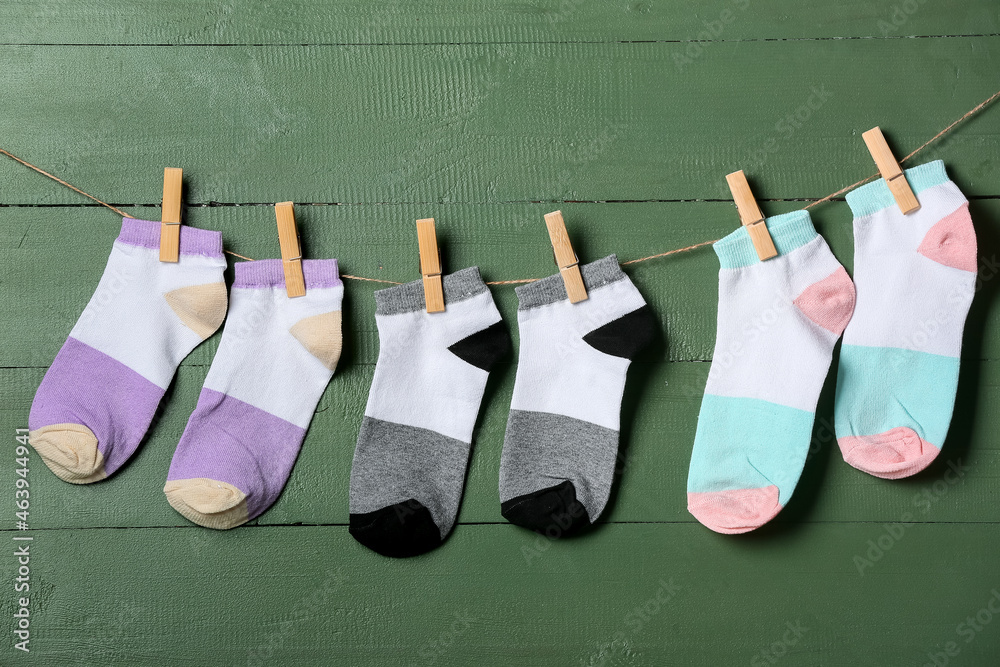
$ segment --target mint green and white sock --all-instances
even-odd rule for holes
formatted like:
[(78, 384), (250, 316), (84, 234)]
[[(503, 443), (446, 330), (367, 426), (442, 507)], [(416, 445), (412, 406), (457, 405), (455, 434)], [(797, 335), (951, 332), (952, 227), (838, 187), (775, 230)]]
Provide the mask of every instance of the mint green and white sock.
[(817, 400), (830, 365), (833, 347), (851, 316), (855, 293), (850, 278), (831, 252), (824, 239), (817, 234), (806, 210), (767, 218), (767, 224), (779, 256), (760, 262), (745, 227), (737, 230), (713, 246), (721, 262), (716, 346), (697, 426), (688, 479), (688, 510), (703, 524), (719, 533), (745, 533), (771, 520), (787, 503), (797, 484), (808, 451)]
[(853, 190), (846, 197), (854, 215), (856, 311), (844, 335), (836, 394), (835, 421), (838, 443), (847, 463), (877, 477), (892, 479), (910, 476), (925, 468), (939, 454), (950, 424), (956, 393), (963, 328), (975, 289), (977, 266), (976, 238), (965, 197), (947, 175), (941, 160), (905, 170), (905, 176), (922, 206), (904, 217), (882, 179)]

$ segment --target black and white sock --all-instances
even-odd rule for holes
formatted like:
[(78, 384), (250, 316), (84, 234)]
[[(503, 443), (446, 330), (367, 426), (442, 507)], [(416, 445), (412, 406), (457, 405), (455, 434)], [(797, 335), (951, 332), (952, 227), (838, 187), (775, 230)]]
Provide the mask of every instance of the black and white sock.
[(517, 289), (520, 347), (517, 373), (501, 461), (500, 492), (502, 515), (512, 523), (553, 536), (566, 535), (591, 524), (602, 512), (610, 494), (619, 437), (620, 409), (628, 366), (639, 350), (653, 339), (655, 323), (644, 300), (612, 256), (580, 267), (590, 298), (576, 304), (569, 303), (562, 279), (558, 274)]
[(432, 314), (426, 313), (422, 282), (416, 281), (376, 292), (376, 319), (381, 347), (354, 457), (350, 482), (350, 533), (358, 542), (383, 555), (395, 557), (415, 556), (437, 547), (452, 529), (461, 499), (473, 430), (491, 366), (510, 349), (510, 341), (489, 291), (476, 268), (472, 267), (443, 277), (446, 311)]

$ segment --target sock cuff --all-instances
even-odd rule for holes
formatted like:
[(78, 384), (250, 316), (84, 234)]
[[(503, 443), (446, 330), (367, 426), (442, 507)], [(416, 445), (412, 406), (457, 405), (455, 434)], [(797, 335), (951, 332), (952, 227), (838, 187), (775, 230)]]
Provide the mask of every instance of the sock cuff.
[[(563, 300), (568, 298), (564, 281), (559, 273), (516, 288), (515, 289), (519, 302), (518, 310), (526, 310)], [(579, 265), (585, 287), (589, 291), (627, 278), (626, 274), (620, 268), (616, 255), (614, 254), (588, 264)]]
[[(285, 287), (284, 272), (281, 259), (266, 259), (262, 260), (239, 262), (235, 262), (235, 275), (234, 288), (254, 288)], [(301, 261), (306, 289), (313, 288), (328, 288), (341, 286), (342, 282), (339, 276), (338, 259), (305, 259)]]
[[(181, 224), (180, 233), (180, 254), (193, 255), (201, 255), (222, 258), (223, 253), (221, 232), (197, 228)], [(153, 249), (159, 249), (161, 223), (124, 217), (122, 223), (121, 232), (116, 240), (123, 243)]]
[[(376, 315), (392, 315), (425, 310), (425, 303), (422, 279), (374, 292), (376, 303)], [(444, 275), (442, 281), (446, 308), (449, 303), (455, 303), (489, 291), (481, 277), (478, 267), (470, 267), (451, 274)]]
[[(866, 216), (888, 207), (896, 206), (895, 200), (883, 178), (879, 178), (875, 181), (861, 186), (846, 195), (847, 202), (852, 212), (856, 218)], [(937, 160), (904, 170), (904, 176), (915, 194), (932, 187), (948, 182), (949, 180), (942, 160)]]
[[(807, 210), (798, 210), (766, 218), (766, 226), (779, 255), (784, 255), (806, 244), (818, 235)], [(741, 227), (714, 244), (713, 248), (719, 257), (721, 268), (730, 269), (755, 265), (760, 261), (746, 227)]]

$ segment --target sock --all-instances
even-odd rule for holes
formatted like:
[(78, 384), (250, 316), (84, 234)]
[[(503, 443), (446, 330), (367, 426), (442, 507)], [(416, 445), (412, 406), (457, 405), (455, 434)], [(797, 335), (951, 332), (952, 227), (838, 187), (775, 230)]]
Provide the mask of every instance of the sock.
[(562, 278), (557, 275), (517, 288), (520, 343), (518, 367), (502, 453), (499, 484), (502, 514), (509, 522), (555, 537), (571, 534), (595, 521), (604, 509), (610, 493), (619, 438), (621, 402), (629, 363), (654, 336), (655, 322), (638, 290), (621, 270), (614, 255), (580, 267), (589, 299), (575, 304), (569, 303)]
[(744, 227), (713, 245), (721, 263), (716, 345), (698, 421), (688, 478), (688, 510), (703, 524), (718, 533), (745, 533), (771, 520), (789, 501), (801, 473), (809, 447), (818, 397), (830, 365), (833, 347), (851, 316), (855, 298), (854, 285), (821, 236), (817, 234), (806, 210), (767, 218), (767, 225), (779, 256), (760, 262)]
[(417, 281), (375, 292), (380, 351), (352, 464), (350, 483), (350, 533), (358, 542), (383, 555), (394, 557), (415, 556), (437, 547), (452, 529), (459, 508), (473, 431), (490, 368), (509, 348), (509, 339), (489, 291), (476, 268), (472, 267), (443, 277), (446, 311), (432, 314), (426, 313), (422, 282)]
[(854, 216), (855, 252), (855, 281), (859, 292), (856, 312), (845, 332), (840, 357), (835, 409), (835, 426), (842, 453), (848, 464), (878, 477), (893, 479), (910, 476), (925, 468), (938, 455), (948, 430), (956, 395), (963, 327), (974, 294), (977, 275), (977, 252), (975, 232), (968, 211), (968, 201), (947, 176), (941, 160), (905, 170), (906, 177), (922, 207), (904, 217), (882, 179), (861, 187), (846, 195)]
[(173, 457), (164, 491), (171, 506), (186, 518), (202, 526), (219, 529), (233, 528), (261, 514), (276, 501), (287, 481), (318, 402), (335, 370), (342, 347), (341, 312), (343, 289), (336, 260), (302, 260), (306, 294), (292, 299), (287, 296), (281, 259), (236, 263), (231, 306), (223, 335), (195, 409), (190, 418)]
[(179, 261), (173, 264), (158, 261), (160, 223), (124, 218), (99, 285), (44, 377), (32, 404), (29, 417), (29, 441), (52, 472), (67, 482), (82, 484), (100, 481), (120, 468), (137, 449), (180, 362), (221, 324), (225, 315), (227, 298), (223, 275), (225, 267), (220, 233), (186, 226), (181, 227)]

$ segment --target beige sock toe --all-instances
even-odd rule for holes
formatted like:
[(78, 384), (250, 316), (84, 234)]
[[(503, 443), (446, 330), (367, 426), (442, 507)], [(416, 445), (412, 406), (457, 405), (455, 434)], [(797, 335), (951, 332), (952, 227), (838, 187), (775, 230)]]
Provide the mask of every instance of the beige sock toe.
[(167, 481), (164, 491), (171, 506), (186, 518), (202, 526), (217, 529), (229, 529), (245, 523), (248, 519), (248, 512), (245, 494), (236, 487), (230, 484), (206, 478), (194, 478), (181, 480)]
[(65, 481), (76, 484), (86, 484), (101, 480), (107, 476), (104, 467), (104, 458), (98, 447), (98, 439), (90, 429), (80, 424), (67, 423), (44, 426), (29, 433), (29, 442), (35, 449), (52, 472)]

